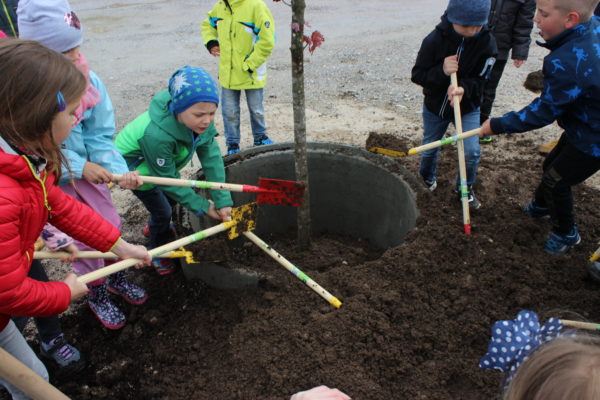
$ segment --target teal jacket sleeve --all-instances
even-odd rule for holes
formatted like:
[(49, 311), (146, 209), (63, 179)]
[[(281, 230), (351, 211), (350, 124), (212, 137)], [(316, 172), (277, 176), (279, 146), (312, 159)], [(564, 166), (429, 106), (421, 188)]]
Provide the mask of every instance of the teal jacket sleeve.
[[(201, 163), (207, 181), (225, 183), (226, 179), (225, 169), (219, 146), (215, 139), (216, 131), (214, 124), (211, 124), (205, 133), (210, 136), (209, 140), (197, 147), (196, 153)], [(210, 190), (211, 197), (217, 209), (225, 207), (233, 206), (233, 202), (229, 191)]]

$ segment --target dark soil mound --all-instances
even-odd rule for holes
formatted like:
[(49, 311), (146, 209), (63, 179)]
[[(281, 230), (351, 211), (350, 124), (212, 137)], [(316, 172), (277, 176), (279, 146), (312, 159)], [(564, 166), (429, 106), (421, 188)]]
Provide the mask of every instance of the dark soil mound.
[[(549, 316), (565, 317), (568, 310), (580, 314), (576, 317), (599, 322), (598, 286), (586, 277), (585, 264), (600, 237), (598, 192), (582, 185), (575, 189), (578, 220), (583, 242), (566, 256), (549, 256), (541, 250), (549, 228), (549, 221), (529, 219), (520, 209), (538, 183), (542, 158), (534, 155), (532, 162), (519, 159), (499, 162), (484, 157), (480, 166), (477, 193), (484, 207), (472, 214), (473, 235), (463, 235), (461, 207), (453, 191), (456, 171), (456, 154), (451, 146), (441, 152), (437, 191), (420, 195), (417, 228), (409, 233), (404, 244), (381, 253), (364, 242), (326, 235), (315, 238), (311, 252), (297, 252), (292, 236), (264, 237), (266, 241), (344, 303), (338, 311), (253, 245), (230, 248), (223, 245), (221, 239), (200, 244), (222, 249), (227, 259), (262, 273), (268, 278), (259, 288), (250, 290), (218, 290), (185, 280), (181, 272), (161, 278), (149, 269), (130, 273), (151, 293), (147, 304), (135, 307), (119, 302), (130, 319), (125, 328), (116, 332), (103, 329), (84, 305), (75, 314), (63, 318), (64, 329), (88, 357), (90, 365), (80, 376), (55, 384), (74, 399), (282, 399), (299, 390), (322, 384), (340, 388), (358, 400), (419, 399), (493, 399), (499, 394), (500, 373), (478, 370), (478, 360), (486, 351), (490, 328), (495, 320), (513, 318), (520, 309), (536, 310), (544, 322)], [(512, 139), (515, 152), (528, 153), (532, 147), (524, 140)], [(416, 172), (417, 157), (399, 159)]]

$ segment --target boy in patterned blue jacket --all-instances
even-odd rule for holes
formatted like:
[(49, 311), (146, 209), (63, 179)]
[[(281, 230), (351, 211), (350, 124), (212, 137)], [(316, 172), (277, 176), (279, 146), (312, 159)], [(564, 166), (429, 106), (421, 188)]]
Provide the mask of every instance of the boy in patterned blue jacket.
[(539, 44), (551, 51), (543, 60), (544, 88), (542, 94), (519, 112), (510, 112), (499, 118), (494, 118), (483, 123), (480, 136), (496, 133), (509, 133), (522, 132), (540, 128), (556, 121), (564, 130), (558, 143), (544, 161), (542, 179), (535, 192), (533, 200), (523, 210), (535, 218), (551, 217), (553, 226), (543, 250), (552, 254), (563, 254), (581, 242), (575, 220), (571, 187), (584, 181), (600, 169), (600, 19), (591, 16), (599, 0), (537, 0), (537, 10), (534, 20), (545, 42)]

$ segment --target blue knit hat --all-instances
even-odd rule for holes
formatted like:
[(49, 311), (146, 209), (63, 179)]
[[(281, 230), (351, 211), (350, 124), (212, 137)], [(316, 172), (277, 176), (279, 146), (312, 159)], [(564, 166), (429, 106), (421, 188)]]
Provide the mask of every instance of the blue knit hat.
[(174, 73), (169, 80), (168, 89), (172, 99), (169, 108), (172, 114), (180, 114), (188, 108), (193, 105), (200, 102), (210, 102), (218, 105), (219, 101), (218, 90), (214, 80), (202, 67), (195, 67), (185, 66)]
[(70, 50), (81, 45), (83, 40), (83, 33), (80, 21), (77, 16), (72, 10), (68, 0), (21, 0), (18, 5), (17, 14), (18, 18), (19, 38), (34, 40), (55, 51), (62, 53)]
[(455, 24), (466, 26), (482, 26), (487, 24), (491, 5), (491, 0), (450, 0), (446, 12), (448, 21)]

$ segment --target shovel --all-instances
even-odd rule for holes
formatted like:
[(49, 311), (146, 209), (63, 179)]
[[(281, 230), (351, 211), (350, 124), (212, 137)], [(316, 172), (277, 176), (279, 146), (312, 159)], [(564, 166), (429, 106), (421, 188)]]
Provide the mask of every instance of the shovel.
[[(86, 251), (78, 251), (76, 259), (116, 259), (121, 258), (112, 252)], [(50, 251), (35, 251), (33, 259), (64, 259), (70, 257), (72, 253), (57, 251), (58, 252)], [(182, 258), (191, 256), (191, 252), (181, 248), (180, 250), (176, 250), (156, 256), (156, 258)]]
[[(255, 228), (255, 219), (257, 211), (256, 203), (251, 203), (232, 209), (232, 221), (224, 222), (212, 227), (166, 244), (148, 251), (152, 257), (156, 257), (160, 255), (224, 231), (229, 230), (229, 238), (233, 239), (239, 236), (241, 233)], [(141, 262), (141, 260), (135, 259), (126, 259), (108, 266), (78, 277), (79, 281), (86, 284), (105, 277), (114, 273), (131, 267)], [(222, 267), (222, 274), (232, 274), (232, 279), (239, 278), (239, 272)], [(213, 285), (210, 276), (205, 281), (208, 285)], [(258, 277), (256, 277), (256, 282), (258, 285)]]
[(428, 150), (452, 143), (458, 142), (459, 140), (463, 140), (472, 136), (478, 135), (480, 132), (480, 127), (472, 130), (462, 133), (446, 138), (409, 149), (408, 151), (408, 155), (414, 155), (422, 152)]
[[(288, 205), (290, 206), (299, 207), (302, 203), (304, 192), (306, 185), (301, 182), (290, 181), (284, 180), (259, 178), (259, 186), (202, 181), (146, 176), (140, 176), (143, 182), (157, 185), (172, 186), (195, 187), (202, 189), (223, 190), (228, 191), (258, 194), (257, 201), (258, 204)], [(120, 174), (113, 174), (113, 180), (119, 180), (124, 176)]]
[(589, 260), (589, 262), (595, 262), (599, 260), (600, 258), (600, 246), (592, 255)]
[(389, 149), (378, 147), (372, 147), (368, 149), (371, 152), (384, 155), (395, 158), (401, 157), (405, 157), (407, 154), (404, 152), (397, 151)]

